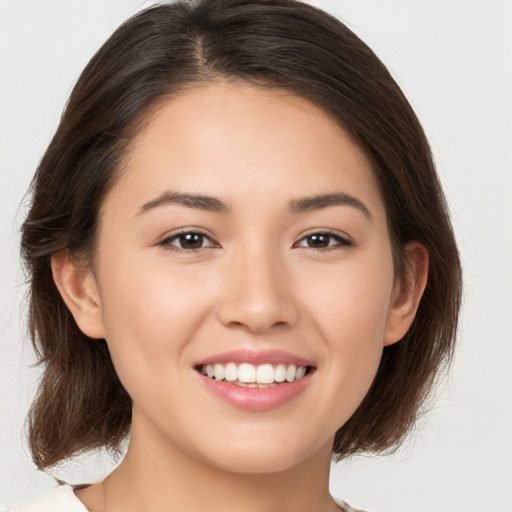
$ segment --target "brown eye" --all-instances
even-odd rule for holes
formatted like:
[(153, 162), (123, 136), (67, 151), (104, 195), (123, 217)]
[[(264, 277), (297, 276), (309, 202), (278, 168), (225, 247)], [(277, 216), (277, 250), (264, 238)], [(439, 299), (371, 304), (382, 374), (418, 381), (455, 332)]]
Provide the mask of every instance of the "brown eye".
[(184, 234), (179, 236), (177, 240), (179, 241), (181, 248), (188, 249), (197, 249), (202, 247), (203, 243), (204, 236), (200, 234), (196, 233), (190, 233)]
[(299, 241), (297, 245), (299, 247), (306, 247), (319, 250), (326, 249), (328, 250), (340, 247), (347, 247), (352, 245), (352, 242), (344, 238), (337, 234), (328, 232), (319, 232), (308, 235)]
[(192, 251), (214, 246), (215, 245), (208, 236), (200, 232), (188, 231), (190, 232), (185, 232), (179, 233), (162, 241), (160, 245), (166, 246), (176, 250)]
[(316, 235), (311, 235), (306, 238), (308, 246), (314, 248), (324, 248), (329, 246), (332, 238), (332, 236), (327, 234), (314, 234)]

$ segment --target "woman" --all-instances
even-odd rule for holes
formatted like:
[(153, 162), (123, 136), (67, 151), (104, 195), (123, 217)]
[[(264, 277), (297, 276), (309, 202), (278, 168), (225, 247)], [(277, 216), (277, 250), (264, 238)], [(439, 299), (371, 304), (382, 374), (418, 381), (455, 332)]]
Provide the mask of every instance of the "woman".
[(400, 90), (376, 55), (341, 23), (315, 8), (295, 1), (211, 0), (158, 6), (141, 13), (120, 27), (91, 60), (77, 83), (57, 131), (34, 178), (32, 206), (23, 228), (22, 246), (31, 280), (30, 330), (46, 370), (30, 414), (30, 443), (36, 465), (44, 470), (82, 451), (105, 447), (115, 450), (130, 433), (130, 444), (121, 465), (101, 482), (82, 486), (59, 486), (48, 498), (26, 510), (126, 510), (351, 510), (345, 502), (332, 500), (328, 488), (330, 460), (364, 452), (384, 452), (398, 445), (414, 422), (417, 410), (453, 349), (460, 298), (460, 263), (444, 200), (423, 131)]

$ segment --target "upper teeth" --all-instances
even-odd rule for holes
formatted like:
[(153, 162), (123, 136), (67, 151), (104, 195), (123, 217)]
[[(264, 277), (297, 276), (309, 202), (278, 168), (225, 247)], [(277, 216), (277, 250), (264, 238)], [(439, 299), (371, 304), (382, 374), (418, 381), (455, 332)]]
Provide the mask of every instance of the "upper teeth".
[(201, 368), (202, 373), (215, 380), (238, 381), (242, 383), (248, 383), (269, 384), (275, 382), (283, 382), (285, 381), (292, 382), (303, 377), (306, 373), (306, 367), (302, 366), (279, 364), (275, 366), (271, 364), (254, 365), (247, 363), (238, 364), (231, 362), (226, 364), (203, 365)]

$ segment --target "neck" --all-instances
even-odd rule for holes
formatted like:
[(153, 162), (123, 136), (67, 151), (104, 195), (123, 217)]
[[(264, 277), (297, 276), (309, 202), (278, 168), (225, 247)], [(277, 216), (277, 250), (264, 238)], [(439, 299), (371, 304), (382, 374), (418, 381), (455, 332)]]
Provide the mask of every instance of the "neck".
[(129, 448), (125, 458), (118, 468), (106, 478), (103, 484), (105, 512), (152, 510), (166, 511), (177, 510), (188, 512), (204, 511), (215, 512), (225, 511), (227, 506), (231, 510), (242, 510), (246, 512), (308, 512), (338, 510), (330, 496), (328, 487), (330, 466), (331, 443), (326, 444), (320, 451), (290, 468), (276, 472), (258, 473), (241, 473), (219, 467), (186, 453), (175, 446), (139, 428), (134, 423)]

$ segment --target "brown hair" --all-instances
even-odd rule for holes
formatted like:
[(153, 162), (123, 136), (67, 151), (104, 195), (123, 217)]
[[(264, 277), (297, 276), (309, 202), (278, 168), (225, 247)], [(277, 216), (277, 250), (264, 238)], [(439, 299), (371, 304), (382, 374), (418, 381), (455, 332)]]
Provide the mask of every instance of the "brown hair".
[(144, 116), (163, 98), (180, 92), (184, 87), (218, 78), (247, 81), (262, 87), (285, 88), (315, 103), (332, 116), (348, 131), (372, 161), (386, 206), (397, 277), (404, 274), (403, 246), (414, 239), (426, 246), (430, 259), (428, 282), (414, 322), (401, 342), (386, 347), (373, 385), (354, 415), (340, 428), (335, 437), (334, 454), (338, 458), (359, 452), (384, 452), (398, 445), (415, 421), (419, 409), (444, 365), (450, 360), (455, 339), (461, 294), (461, 272), (459, 258), (444, 198), (424, 132), (403, 93), (375, 54), (341, 22), (320, 10), (296, 0), (203, 0), (156, 6), (138, 14), (120, 26), (87, 65), (74, 88), (58, 128), (32, 180), (32, 205), (22, 229), (22, 251), (31, 283), (29, 322), (30, 334), (44, 371), (38, 392), (29, 414), (29, 441), (35, 463), (42, 470), (78, 453), (103, 446), (115, 451), (130, 430), (132, 401), (116, 376), (105, 341), (88, 339), (78, 328), (56, 289), (51, 272), (51, 255), (64, 248), (88, 258), (93, 254), (99, 208), (119, 172), (121, 162)]

